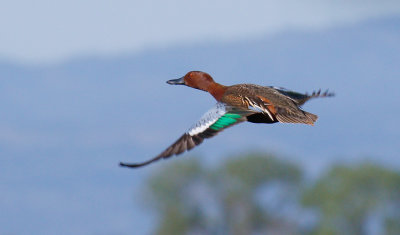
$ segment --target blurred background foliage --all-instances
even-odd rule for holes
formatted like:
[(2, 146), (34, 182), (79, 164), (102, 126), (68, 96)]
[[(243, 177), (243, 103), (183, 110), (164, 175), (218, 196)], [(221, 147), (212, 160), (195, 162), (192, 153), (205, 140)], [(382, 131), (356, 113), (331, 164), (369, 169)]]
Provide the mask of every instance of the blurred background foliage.
[(306, 177), (300, 165), (269, 154), (253, 153), (232, 158), (213, 168), (204, 165), (196, 158), (176, 161), (157, 171), (148, 181), (146, 199), (159, 217), (158, 224), (153, 231), (157, 234), (352, 234), (400, 234), (400, 173), (382, 166), (366, 163), (354, 164), (350, 166), (334, 165), (317, 177)]

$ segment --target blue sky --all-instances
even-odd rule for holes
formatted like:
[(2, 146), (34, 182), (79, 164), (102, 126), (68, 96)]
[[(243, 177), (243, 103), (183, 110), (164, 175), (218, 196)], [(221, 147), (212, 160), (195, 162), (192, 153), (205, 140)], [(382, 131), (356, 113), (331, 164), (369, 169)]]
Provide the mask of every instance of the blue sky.
[(301, 1), (293, 0), (271, 1), (260, 0), (252, 1), (223, 0), (219, 1), (192, 1), (178, 0), (166, 1), (90, 0), (82, 1), (78, 0), (58, 1), (40, 0), (34, 1), (24, 0), (3, 1), (0, 10), (0, 58), (31, 64), (53, 63), (81, 55), (112, 54), (118, 54), (145, 50), (155, 48), (163, 48), (184, 43), (189, 44), (205, 41), (229, 41), (296, 29), (318, 29), (337, 25), (350, 24), (367, 19), (400, 13), (400, 0), (355, 0), (351, 1), (341, 0), (327, 0), (323, 1), (307, 0)]

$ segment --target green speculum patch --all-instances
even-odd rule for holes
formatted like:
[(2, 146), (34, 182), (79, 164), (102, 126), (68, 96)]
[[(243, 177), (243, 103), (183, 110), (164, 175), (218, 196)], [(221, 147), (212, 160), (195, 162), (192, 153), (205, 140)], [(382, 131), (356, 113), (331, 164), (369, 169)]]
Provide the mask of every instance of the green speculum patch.
[(218, 130), (224, 128), (237, 122), (237, 119), (241, 117), (240, 115), (236, 114), (227, 113), (218, 119), (214, 124), (209, 127), (214, 130)]

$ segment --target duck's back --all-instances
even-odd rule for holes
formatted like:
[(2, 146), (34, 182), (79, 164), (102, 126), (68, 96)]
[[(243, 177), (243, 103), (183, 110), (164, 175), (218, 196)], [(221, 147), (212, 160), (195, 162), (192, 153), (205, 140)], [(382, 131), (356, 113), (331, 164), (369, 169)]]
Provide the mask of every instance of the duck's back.
[(271, 123), (275, 122), (298, 123), (312, 124), (317, 120), (318, 116), (304, 111), (299, 106), (300, 102), (295, 98), (303, 99), (307, 97), (306, 95), (298, 93), (281, 90), (271, 87), (249, 84), (237, 84), (239, 85), (228, 86), (223, 96), (221, 101), (230, 105), (247, 109), (260, 108), (260, 113), (255, 114), (255, 116), (249, 116), (249, 121), (254, 122)]

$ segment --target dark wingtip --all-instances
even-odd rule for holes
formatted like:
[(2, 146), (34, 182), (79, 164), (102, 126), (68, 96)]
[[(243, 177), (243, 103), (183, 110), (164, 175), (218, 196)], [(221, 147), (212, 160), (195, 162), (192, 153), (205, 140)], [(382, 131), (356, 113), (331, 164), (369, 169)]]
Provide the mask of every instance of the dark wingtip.
[(134, 168), (136, 168), (144, 165), (142, 164), (131, 164), (121, 162), (120, 161), (119, 166), (123, 167)]
[(120, 162), (119, 165), (120, 166), (122, 167), (135, 168), (141, 167), (147, 165), (160, 159), (162, 158), (158, 156), (159, 157), (157, 157), (153, 159), (151, 159), (145, 162), (139, 163), (126, 163)]
[(335, 93), (334, 92), (330, 92), (329, 89), (328, 89), (323, 92), (322, 91), (320, 88), (319, 90), (315, 91), (312, 92), (311, 95), (306, 94), (308, 93), (305, 94), (311, 98), (324, 97), (331, 97), (335, 96)]
[(327, 89), (325, 93), (324, 93), (326, 97), (334, 97), (336, 94), (333, 92), (329, 92)]

